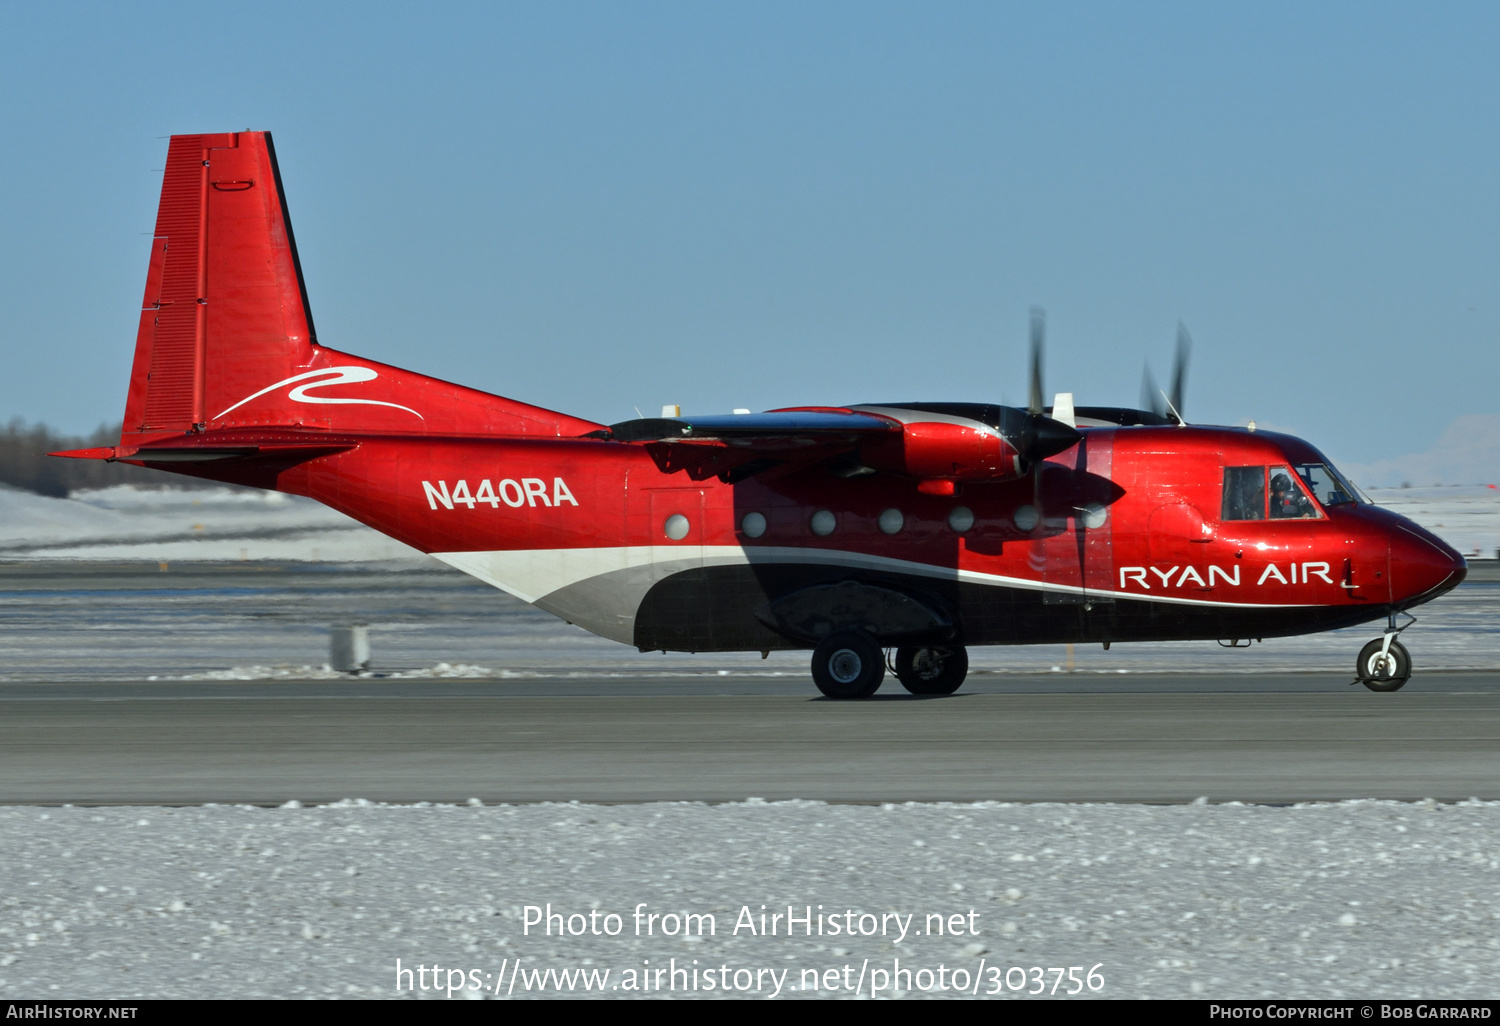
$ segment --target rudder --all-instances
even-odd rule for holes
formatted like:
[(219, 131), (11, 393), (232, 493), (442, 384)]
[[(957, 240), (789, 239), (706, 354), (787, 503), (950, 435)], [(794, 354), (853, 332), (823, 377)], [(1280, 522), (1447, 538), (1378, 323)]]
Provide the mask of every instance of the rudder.
[(218, 409), (235, 401), (253, 383), (285, 377), (308, 360), (315, 339), (270, 134), (246, 132), (171, 137), (142, 310), (122, 440), (202, 429)]

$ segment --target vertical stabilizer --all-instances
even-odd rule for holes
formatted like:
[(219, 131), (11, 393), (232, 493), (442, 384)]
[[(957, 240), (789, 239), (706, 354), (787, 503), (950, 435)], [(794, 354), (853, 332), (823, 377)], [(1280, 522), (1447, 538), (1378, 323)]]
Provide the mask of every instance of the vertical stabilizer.
[(122, 440), (201, 429), (217, 411), (266, 381), (288, 376), (308, 361), (314, 341), (299, 264), (269, 132), (174, 136), (170, 142), (142, 310)]
[(121, 439), (125, 453), (175, 438), (174, 446), (221, 444), (225, 432), (252, 434), (270, 429), (315, 432), (497, 435), (541, 437), (578, 436), (600, 425), (329, 349), (316, 341), (270, 133), (247, 132), (171, 137)]

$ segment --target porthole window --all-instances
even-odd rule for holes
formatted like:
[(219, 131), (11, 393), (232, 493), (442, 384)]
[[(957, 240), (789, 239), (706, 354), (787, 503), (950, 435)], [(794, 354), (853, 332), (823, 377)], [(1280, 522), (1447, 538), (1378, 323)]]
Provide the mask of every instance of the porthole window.
[(1035, 529), (1040, 519), (1037, 509), (1030, 505), (1023, 505), (1016, 509), (1013, 515), (1013, 522), (1020, 531), (1028, 533)]
[(951, 510), (948, 517), (948, 524), (951, 530), (962, 535), (973, 527), (975, 520), (974, 513), (968, 508), (961, 505)]
[(904, 514), (897, 508), (888, 508), (880, 513), (877, 522), (881, 531), (888, 535), (894, 535), (900, 532), (904, 526)]
[(830, 535), (835, 531), (837, 524), (837, 519), (831, 511), (825, 510), (819, 510), (811, 517), (810, 526), (812, 531), (816, 536), (825, 537)]
[(666, 537), (674, 541), (680, 541), (688, 535), (690, 528), (690, 524), (688, 518), (680, 514), (673, 514), (666, 519), (664, 529)]
[(761, 513), (752, 511), (745, 514), (741, 523), (742, 534), (750, 538), (758, 538), (765, 534), (767, 523), (765, 516)]
[(1099, 503), (1091, 503), (1082, 508), (1080, 519), (1086, 529), (1095, 530), (1102, 528), (1106, 523), (1108, 516), (1108, 508)]

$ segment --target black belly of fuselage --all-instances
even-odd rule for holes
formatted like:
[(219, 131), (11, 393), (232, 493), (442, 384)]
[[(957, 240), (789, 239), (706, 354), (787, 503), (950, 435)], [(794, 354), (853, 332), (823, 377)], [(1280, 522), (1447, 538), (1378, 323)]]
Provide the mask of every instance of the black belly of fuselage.
[[(885, 644), (948, 643), (966, 646), (1151, 641), (1255, 639), (1317, 633), (1386, 617), (1387, 605), (1286, 607), (1149, 601), (1094, 594), (1056, 591), (815, 564), (781, 564), (710, 566), (685, 570), (651, 586), (635, 614), (634, 639), (641, 651), (757, 651), (813, 648), (815, 640), (773, 630), (758, 613), (776, 599), (822, 585), (850, 581), (910, 596), (944, 613), (951, 626), (926, 638), (876, 636)], [(861, 623), (838, 624), (831, 614), (828, 625), (871, 628)]]

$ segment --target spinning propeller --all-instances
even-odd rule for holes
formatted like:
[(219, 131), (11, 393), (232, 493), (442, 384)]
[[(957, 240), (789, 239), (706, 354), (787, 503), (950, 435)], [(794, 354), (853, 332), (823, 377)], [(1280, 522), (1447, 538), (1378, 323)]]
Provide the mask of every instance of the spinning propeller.
[(1031, 312), (1030, 331), (1030, 385), (1026, 424), (1017, 440), (1017, 447), (1028, 464), (1033, 466), (1051, 456), (1065, 451), (1077, 443), (1082, 436), (1073, 426), (1045, 414), (1042, 364), (1045, 339), (1045, 315), (1041, 308), (1033, 307)]
[(1160, 416), (1167, 417), (1182, 426), (1186, 423), (1183, 412), (1184, 389), (1187, 365), (1191, 350), (1191, 338), (1184, 324), (1179, 321), (1170, 394), (1158, 389), (1148, 363), (1143, 371), (1142, 390), (1142, 407)]

